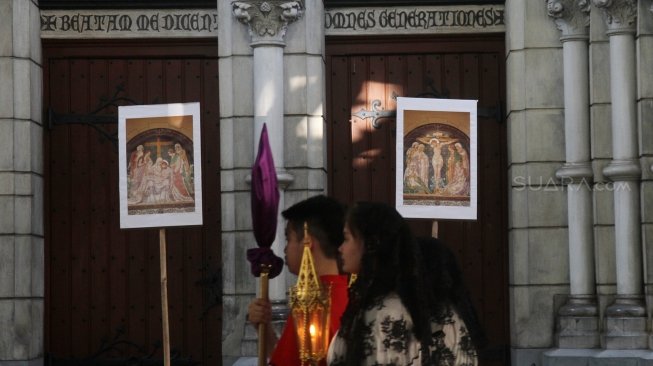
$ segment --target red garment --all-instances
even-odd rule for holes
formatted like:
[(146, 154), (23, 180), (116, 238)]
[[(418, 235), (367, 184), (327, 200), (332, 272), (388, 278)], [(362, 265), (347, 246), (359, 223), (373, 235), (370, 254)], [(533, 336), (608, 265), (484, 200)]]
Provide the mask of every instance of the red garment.
[[(270, 359), (269, 365), (274, 366), (300, 366), (298, 343), (293, 320), (292, 315), (289, 315), (286, 324)], [(321, 282), (326, 285), (331, 284), (331, 302), (330, 329), (329, 338), (331, 339), (339, 328), (341, 317), (347, 305), (348, 297), (348, 281), (346, 275), (325, 275), (320, 277)], [(326, 366), (326, 360), (322, 360), (319, 364), (321, 366)]]

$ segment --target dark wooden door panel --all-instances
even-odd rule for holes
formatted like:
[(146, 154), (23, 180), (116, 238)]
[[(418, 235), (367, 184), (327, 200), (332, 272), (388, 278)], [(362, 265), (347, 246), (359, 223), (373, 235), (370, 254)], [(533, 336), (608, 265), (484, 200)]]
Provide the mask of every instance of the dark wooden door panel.
[[(329, 190), (331, 195), (344, 202), (367, 200), (381, 201), (394, 205), (395, 175), (395, 143), (396, 129), (394, 117), (377, 119), (379, 128), (374, 128), (371, 118), (363, 119), (353, 115), (362, 110), (373, 110), (373, 101), (380, 101), (380, 109), (387, 112), (396, 110), (396, 96), (478, 99), (480, 108), (500, 108), (504, 100), (505, 70), (503, 59), (503, 37), (488, 36), (484, 38), (466, 37), (391, 39), (371, 38), (327, 39), (327, 115)], [(466, 281), (490, 341), (490, 346), (480, 361), (482, 366), (509, 365), (508, 289), (507, 262), (507, 185), (506, 126), (501, 116), (487, 116), (479, 110), (478, 129), (478, 221), (439, 220), (438, 224), (439, 236), (454, 250), (463, 269)], [(413, 220), (408, 221), (416, 235), (431, 236), (433, 220)]]
[[(161, 359), (160, 342), (162, 338), (158, 229), (120, 230), (119, 225), (118, 198), (118, 155), (115, 143), (89, 125), (54, 123), (46, 132), (44, 140), (45, 164), (46, 248), (45, 351), (55, 360), (89, 357), (117, 336), (122, 346), (98, 357), (145, 357), (152, 352), (154, 358)], [(140, 43), (131, 41), (71, 42), (48, 41), (44, 46), (44, 107), (59, 114), (86, 115), (115, 94), (119, 85), (122, 89), (118, 96), (143, 104), (200, 101), (202, 139), (203, 199), (204, 226), (167, 229), (169, 311), (171, 347), (180, 356), (208, 365), (219, 365), (221, 361), (221, 310), (219, 298), (220, 274), (221, 259), (220, 236), (218, 68), (215, 40), (179, 42), (175, 41)], [(117, 127), (114, 123), (100, 126), (107, 135), (115, 135)], [(116, 105), (100, 111), (102, 115), (117, 115)], [(117, 104), (131, 104), (124, 99)]]

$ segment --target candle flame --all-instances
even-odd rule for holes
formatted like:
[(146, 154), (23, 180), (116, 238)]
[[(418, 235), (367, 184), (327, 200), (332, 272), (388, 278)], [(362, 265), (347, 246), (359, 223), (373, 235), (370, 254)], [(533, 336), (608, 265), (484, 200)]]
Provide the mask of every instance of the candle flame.
[(316, 329), (315, 325), (311, 324), (310, 323), (309, 330), (310, 336), (313, 337), (316, 335)]

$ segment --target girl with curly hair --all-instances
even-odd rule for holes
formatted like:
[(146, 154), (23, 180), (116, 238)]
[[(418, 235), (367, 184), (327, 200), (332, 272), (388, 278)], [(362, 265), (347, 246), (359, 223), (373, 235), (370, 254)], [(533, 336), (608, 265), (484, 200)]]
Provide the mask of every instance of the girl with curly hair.
[(341, 326), (329, 349), (327, 361), (330, 366), (393, 365), (477, 366), (476, 352), (464, 322), (453, 307), (435, 297), (435, 291), (432, 283), (435, 279), (428, 275), (421, 255), (420, 246), (413, 237), (406, 222), (394, 208), (381, 203), (362, 202), (353, 206), (346, 215), (343, 244), (339, 248), (342, 259), (343, 271), (358, 275), (350, 289), (349, 303), (341, 319)]

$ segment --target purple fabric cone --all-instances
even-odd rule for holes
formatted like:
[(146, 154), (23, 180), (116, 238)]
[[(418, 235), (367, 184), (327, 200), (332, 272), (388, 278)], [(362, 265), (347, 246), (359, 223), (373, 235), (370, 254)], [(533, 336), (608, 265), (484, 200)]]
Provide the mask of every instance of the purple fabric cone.
[(261, 132), (257, 157), (252, 169), (251, 178), (251, 205), (253, 232), (259, 248), (247, 250), (247, 258), (251, 262), (252, 272), (256, 277), (260, 276), (261, 265), (269, 265), (271, 268), (269, 277), (272, 278), (279, 274), (283, 265), (283, 260), (275, 255), (270, 248), (275, 238), (276, 233), (279, 198), (278, 186), (272, 152), (269, 143), (266, 123)]
[(251, 271), (254, 276), (260, 277), (262, 269), (262, 265), (266, 265), (270, 266), (269, 274), (269, 278), (273, 278), (280, 274), (284, 263), (282, 259), (274, 254), (274, 252), (269, 248), (263, 247), (248, 249), (247, 252), (247, 258), (251, 265)]

